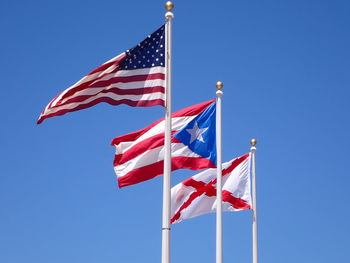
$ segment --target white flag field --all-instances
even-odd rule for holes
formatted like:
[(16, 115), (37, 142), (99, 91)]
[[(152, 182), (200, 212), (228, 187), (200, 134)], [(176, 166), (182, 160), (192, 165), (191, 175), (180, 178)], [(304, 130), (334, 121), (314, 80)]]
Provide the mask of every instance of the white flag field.
[[(183, 220), (209, 213), (216, 212), (216, 176), (217, 172), (216, 168), (210, 168), (178, 184), (171, 189), (171, 223), (177, 223)], [(244, 155), (222, 164), (222, 181), (223, 185), (222, 189), (222, 211), (238, 211), (247, 209), (251, 209), (252, 205), (250, 189), (250, 152)]]

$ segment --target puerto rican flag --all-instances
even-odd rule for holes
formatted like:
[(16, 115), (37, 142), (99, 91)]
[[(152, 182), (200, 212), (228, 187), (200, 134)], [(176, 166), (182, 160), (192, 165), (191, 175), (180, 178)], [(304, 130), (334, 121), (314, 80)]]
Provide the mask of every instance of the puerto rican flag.
[[(216, 177), (217, 173), (216, 169), (210, 168), (178, 184), (171, 189), (171, 223), (177, 223), (183, 220), (209, 213), (216, 212)], [(250, 190), (250, 155), (249, 153), (222, 164), (223, 169), (222, 174), (222, 181), (223, 185), (222, 192), (222, 205), (223, 211), (238, 211), (247, 209), (251, 209), (252, 204)]]
[[(216, 167), (216, 155), (215, 126), (216, 104), (214, 100), (192, 106), (176, 112), (172, 114), (172, 170), (175, 170), (184, 168), (194, 170), (198, 170)], [(122, 187), (139, 183), (163, 174), (164, 156), (164, 134), (165, 120), (162, 119), (141, 130), (128, 134), (114, 138), (111, 143), (116, 147), (116, 151), (114, 161), (114, 167), (118, 180), (119, 187)]]

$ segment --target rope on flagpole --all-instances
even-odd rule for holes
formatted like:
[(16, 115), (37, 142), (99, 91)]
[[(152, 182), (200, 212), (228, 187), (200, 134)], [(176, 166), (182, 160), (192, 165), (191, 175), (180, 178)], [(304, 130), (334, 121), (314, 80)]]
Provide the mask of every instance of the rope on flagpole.
[(223, 84), (220, 80), (216, 84), (217, 91), (216, 92), (217, 97), (216, 100), (216, 137), (217, 159), (217, 172), (216, 195), (217, 193), (216, 202), (216, 263), (222, 263), (222, 112), (221, 114), (222, 106), (222, 97), (223, 93), (221, 89), (223, 88)]
[(162, 226), (162, 263), (170, 263), (170, 222), (171, 188), (171, 131), (172, 127), (171, 126), (172, 122), (171, 117), (171, 90), (172, 86), (171, 75), (172, 70), (171, 65), (171, 54), (172, 32), (172, 20), (174, 16), (172, 12), (174, 5), (172, 2), (168, 1), (165, 5), (167, 12), (165, 15), (166, 19), (165, 33), (166, 59), (165, 65), (166, 71), (166, 92), (165, 119), (164, 147), (164, 164), (163, 187), (163, 203)]
[(256, 139), (251, 139), (250, 143), (251, 145), (251, 149), (250, 147), (251, 153), (251, 157), (252, 185), (252, 199), (253, 197), (252, 204), (252, 245), (253, 263), (258, 263), (258, 242), (257, 221), (257, 212), (256, 191), (256, 164), (255, 157), (256, 147), (255, 147), (257, 143)]

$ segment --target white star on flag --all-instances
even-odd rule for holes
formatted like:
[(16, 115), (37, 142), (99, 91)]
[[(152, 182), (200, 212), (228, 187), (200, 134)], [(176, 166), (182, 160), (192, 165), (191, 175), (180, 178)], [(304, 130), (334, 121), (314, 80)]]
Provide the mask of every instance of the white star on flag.
[(205, 142), (202, 135), (208, 128), (200, 128), (199, 129), (198, 124), (196, 120), (192, 129), (186, 129), (186, 130), (191, 136), (190, 141), (190, 145), (193, 141), (198, 140), (204, 143)]

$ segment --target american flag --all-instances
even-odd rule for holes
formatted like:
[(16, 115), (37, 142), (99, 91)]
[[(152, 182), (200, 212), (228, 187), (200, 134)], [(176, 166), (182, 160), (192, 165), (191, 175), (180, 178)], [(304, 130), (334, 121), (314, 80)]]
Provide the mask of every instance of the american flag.
[(66, 113), (84, 109), (95, 105), (101, 102), (105, 102), (114, 105), (125, 104), (135, 107), (145, 107), (159, 105), (165, 106), (165, 25), (161, 27), (132, 49), (128, 50), (106, 62), (85, 76), (75, 84), (56, 96), (45, 108), (41, 114), (37, 122), (39, 125), (45, 119), (50, 117), (62, 115)]

